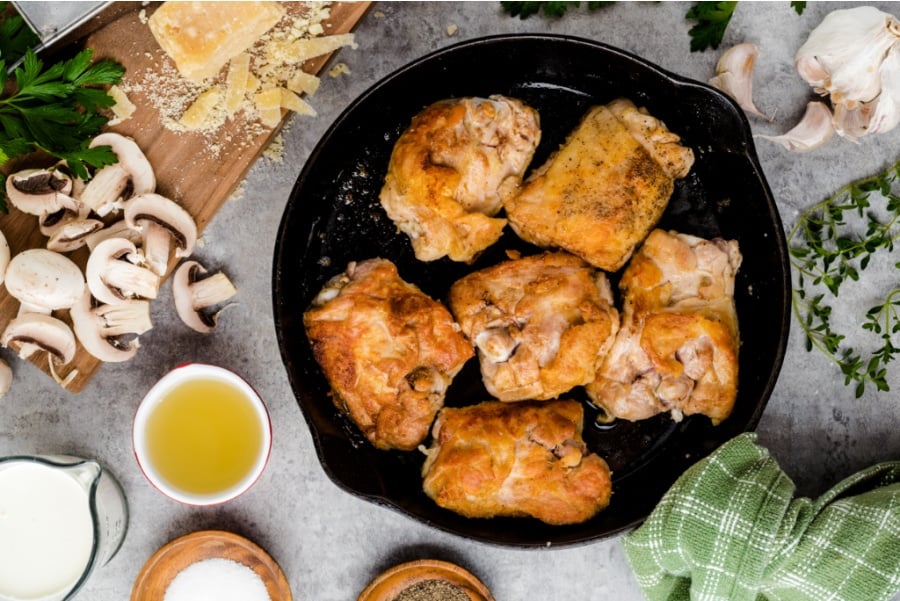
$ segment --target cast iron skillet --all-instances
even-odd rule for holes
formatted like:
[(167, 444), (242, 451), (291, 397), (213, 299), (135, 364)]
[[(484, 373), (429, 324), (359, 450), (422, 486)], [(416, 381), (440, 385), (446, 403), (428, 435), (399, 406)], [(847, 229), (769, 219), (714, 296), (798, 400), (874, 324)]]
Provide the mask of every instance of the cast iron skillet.
[[(273, 279), (274, 316), (279, 345), (290, 382), (312, 433), (319, 459), (328, 476), (347, 492), (400, 511), (424, 523), (461, 536), (495, 544), (525, 547), (583, 543), (622, 532), (643, 520), (676, 478), (690, 465), (736, 434), (754, 428), (775, 385), (788, 336), (790, 283), (785, 238), (777, 209), (755, 154), (748, 123), (736, 103), (713, 88), (670, 74), (634, 55), (588, 40), (548, 34), (483, 37), (434, 52), (383, 79), (349, 106), (319, 142), (295, 184), (281, 222), (275, 252)], [(531, 166), (539, 166), (562, 141), (590, 106), (623, 96), (648, 109), (695, 150), (696, 162), (689, 176), (678, 182), (671, 203), (659, 226), (709, 238), (717, 236), (738, 240), (744, 257), (736, 283), (736, 301), (741, 329), (740, 386), (734, 414), (716, 428), (704, 417), (690, 417), (676, 424), (667, 415), (637, 423), (619, 422), (602, 427), (594, 422), (596, 412), (579, 389), (572, 394), (586, 402), (585, 436), (590, 448), (605, 458), (614, 472), (614, 492), (610, 506), (593, 519), (579, 525), (552, 527), (531, 519), (468, 519), (436, 506), (421, 490), (421, 452), (387, 452), (374, 449), (332, 405), (326, 381), (312, 357), (301, 316), (327, 279), (344, 270), (348, 262), (383, 256), (398, 265), (400, 276), (443, 301), (451, 283), (470, 271), (504, 260), (506, 249), (536, 252), (509, 231), (471, 266), (443, 260), (426, 264), (416, 260), (406, 236), (396, 231), (377, 199), (394, 142), (422, 107), (443, 98), (503, 94), (523, 99), (541, 113), (542, 139)], [(446, 398), (447, 406), (460, 406), (488, 399), (474, 358), (455, 379)]]

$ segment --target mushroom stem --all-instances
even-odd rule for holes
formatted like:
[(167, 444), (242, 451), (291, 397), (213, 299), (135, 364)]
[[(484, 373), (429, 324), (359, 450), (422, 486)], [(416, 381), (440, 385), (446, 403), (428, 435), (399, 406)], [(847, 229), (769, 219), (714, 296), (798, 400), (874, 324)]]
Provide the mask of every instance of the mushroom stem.
[(127, 259), (138, 256), (137, 249), (132, 242), (124, 238), (109, 238), (99, 243), (89, 256), (86, 268), (87, 285), (94, 297), (104, 304), (116, 304), (133, 297), (156, 299), (161, 278), (147, 268), (134, 264)]
[(0, 397), (4, 396), (10, 388), (12, 383), (13, 375), (11, 368), (5, 360), (0, 359)]
[(235, 295), (237, 291), (230, 280), (223, 273), (217, 273), (204, 279), (198, 279), (208, 271), (199, 263), (195, 261), (185, 261), (175, 272), (172, 286), (177, 313), (184, 323), (196, 331), (203, 333), (209, 333), (215, 328), (219, 311), (205, 311), (208, 309), (227, 300)]
[(150, 328), (149, 301), (129, 301), (122, 305), (107, 305), (93, 306), (90, 291), (86, 291), (81, 300), (72, 307), (70, 312), (75, 333), (85, 350), (97, 359), (106, 362), (122, 362), (133, 358), (139, 347), (138, 337), (126, 342), (122, 337), (127, 334), (140, 334)]

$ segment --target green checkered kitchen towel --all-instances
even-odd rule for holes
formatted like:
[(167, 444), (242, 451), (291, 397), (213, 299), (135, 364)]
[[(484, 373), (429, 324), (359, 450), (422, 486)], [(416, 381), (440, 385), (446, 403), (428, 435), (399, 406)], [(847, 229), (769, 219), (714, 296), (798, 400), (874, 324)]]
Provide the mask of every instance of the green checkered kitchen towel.
[(795, 486), (765, 449), (756, 444), (756, 435), (748, 432), (733, 439), (687, 470), (672, 486), (645, 522), (622, 539), (626, 555), (645, 596), (651, 601), (884, 601), (900, 591), (900, 461), (878, 464), (845, 479), (817, 499), (794, 498)]

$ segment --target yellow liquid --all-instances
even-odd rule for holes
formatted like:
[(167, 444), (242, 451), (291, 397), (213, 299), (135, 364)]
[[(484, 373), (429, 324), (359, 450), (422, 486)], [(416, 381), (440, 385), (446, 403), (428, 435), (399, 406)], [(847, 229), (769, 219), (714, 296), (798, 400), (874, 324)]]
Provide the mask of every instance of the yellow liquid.
[(239, 483), (252, 469), (258, 457), (263, 453), (263, 426), (251, 402), (242, 391), (225, 382), (212, 379), (184, 382), (169, 392), (148, 417), (146, 431), (148, 458), (161, 477), (173, 487), (192, 494), (209, 494), (224, 491)]

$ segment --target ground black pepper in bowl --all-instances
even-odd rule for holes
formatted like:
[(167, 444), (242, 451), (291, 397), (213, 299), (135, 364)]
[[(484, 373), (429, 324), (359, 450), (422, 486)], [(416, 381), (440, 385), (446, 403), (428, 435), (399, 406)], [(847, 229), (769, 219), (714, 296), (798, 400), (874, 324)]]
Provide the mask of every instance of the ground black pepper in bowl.
[(459, 587), (445, 580), (433, 579), (421, 581), (403, 590), (394, 599), (394, 601), (470, 601), (470, 597)]

